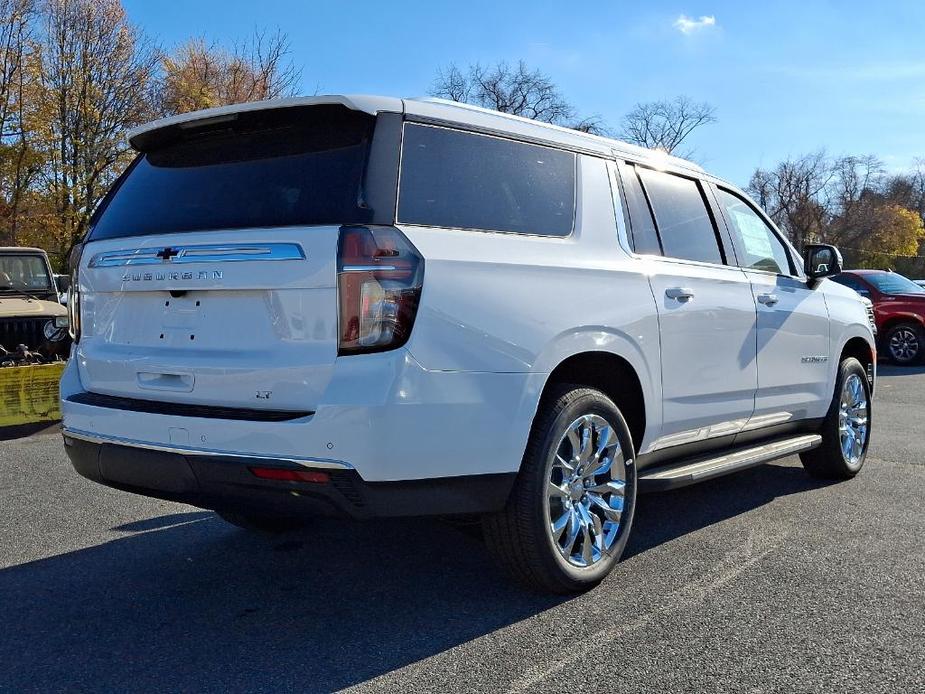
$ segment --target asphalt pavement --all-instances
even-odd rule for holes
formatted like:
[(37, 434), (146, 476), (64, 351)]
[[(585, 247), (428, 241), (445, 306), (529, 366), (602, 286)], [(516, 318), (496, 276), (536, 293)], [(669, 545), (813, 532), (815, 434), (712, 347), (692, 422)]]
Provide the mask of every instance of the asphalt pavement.
[(210, 512), (110, 490), (82, 479), (70, 468), (54, 428), (0, 442), (0, 691), (326, 691), (351, 687), (357, 691), (709, 692), (925, 692), (925, 369), (881, 368), (870, 454), (863, 472), (852, 481), (829, 485), (808, 478), (795, 457), (680, 491), (642, 496), (625, 560), (598, 589), (571, 599), (538, 596), (509, 585), (493, 567), (476, 533), (431, 518), (353, 523), (320, 519), (306, 531), (274, 537), (256, 536), (227, 525)]

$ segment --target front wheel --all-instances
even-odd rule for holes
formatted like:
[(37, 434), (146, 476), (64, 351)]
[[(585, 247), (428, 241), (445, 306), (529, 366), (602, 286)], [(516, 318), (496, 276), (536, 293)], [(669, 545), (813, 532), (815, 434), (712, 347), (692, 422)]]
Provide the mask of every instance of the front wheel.
[(528, 587), (546, 592), (563, 593), (582, 591), (594, 586), (607, 576), (621, 556), (629, 535), (635, 505), (636, 481), (633, 444), (626, 422), (616, 405), (600, 391), (578, 386), (563, 386), (544, 400), (533, 427), (519, 474), (505, 509), (483, 519), (484, 535), (490, 551), (510, 576)]
[(855, 476), (861, 470), (866, 457), (870, 436), (871, 414), (871, 400), (870, 387), (864, 368), (856, 358), (846, 358), (841, 362), (832, 403), (822, 426), (822, 443), (818, 448), (801, 454), (801, 460), (808, 473), (814, 477), (826, 479), (847, 479)]

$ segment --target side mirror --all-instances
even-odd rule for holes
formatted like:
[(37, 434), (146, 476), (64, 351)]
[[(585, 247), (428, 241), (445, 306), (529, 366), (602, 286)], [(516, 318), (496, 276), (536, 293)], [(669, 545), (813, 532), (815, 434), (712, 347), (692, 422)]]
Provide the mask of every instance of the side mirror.
[(842, 272), (842, 256), (835, 246), (824, 244), (807, 244), (804, 248), (804, 268), (806, 276), (811, 279), (817, 279), (836, 275)]

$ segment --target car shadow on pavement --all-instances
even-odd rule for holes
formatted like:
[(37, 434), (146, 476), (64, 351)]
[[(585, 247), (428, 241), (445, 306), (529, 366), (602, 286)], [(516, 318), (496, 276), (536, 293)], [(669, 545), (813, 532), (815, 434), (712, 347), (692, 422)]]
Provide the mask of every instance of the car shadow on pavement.
[(772, 464), (760, 466), (707, 482), (667, 492), (645, 494), (637, 498), (637, 511), (633, 531), (624, 554), (625, 559), (666, 543), (674, 539), (762, 506), (780, 497), (805, 492), (832, 484), (828, 482), (811, 478), (801, 466)]
[[(207, 512), (191, 511), (115, 527), (124, 538), (0, 571), (0, 604), (3, 608), (0, 636), (0, 691), (94, 690), (286, 690), (327, 691), (360, 683), (555, 607), (569, 598), (531, 594), (509, 584), (498, 575), (479, 540), (444, 523), (424, 518), (351, 523), (325, 518), (306, 531), (269, 538), (239, 531)], [(811, 490), (816, 485), (798, 467), (766, 466), (698, 487), (642, 497), (628, 555), (636, 555), (685, 534), (758, 507), (779, 496)], [(598, 590), (614, 590), (612, 581)]]
[(898, 366), (889, 364), (880, 363), (877, 369), (877, 378), (890, 378), (925, 374), (925, 365)]

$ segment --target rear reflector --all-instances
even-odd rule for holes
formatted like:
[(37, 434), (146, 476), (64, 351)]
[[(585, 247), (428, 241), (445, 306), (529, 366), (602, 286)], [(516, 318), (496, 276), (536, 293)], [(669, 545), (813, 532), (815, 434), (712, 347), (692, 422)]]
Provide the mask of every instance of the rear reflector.
[(258, 478), (279, 481), (289, 481), (319, 483), (322, 484), (330, 481), (330, 475), (326, 472), (310, 470), (300, 470), (280, 468), (248, 467), (252, 474)]

